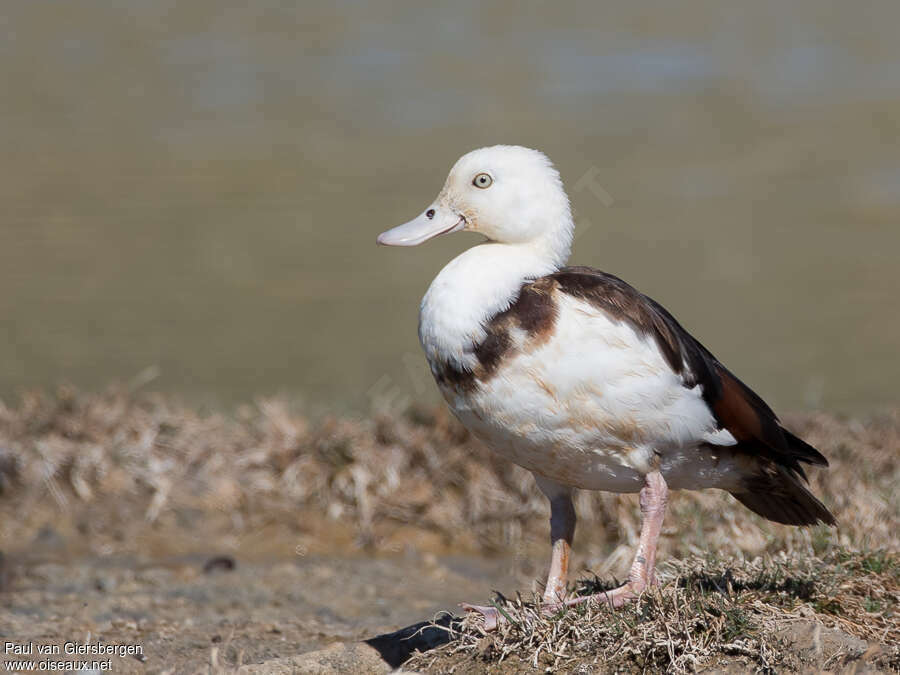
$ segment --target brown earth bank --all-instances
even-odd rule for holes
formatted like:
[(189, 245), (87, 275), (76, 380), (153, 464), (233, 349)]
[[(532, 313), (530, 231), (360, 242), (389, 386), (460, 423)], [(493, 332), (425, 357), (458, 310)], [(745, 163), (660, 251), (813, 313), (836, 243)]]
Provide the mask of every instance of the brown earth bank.
[[(790, 528), (763, 521), (722, 492), (675, 493), (660, 544), (664, 586), (633, 607), (613, 614), (594, 607), (547, 618), (530, 603), (547, 564), (547, 506), (527, 472), (497, 460), (442, 410), (415, 409), (365, 418), (309, 418), (281, 399), (267, 399), (239, 407), (231, 414), (197, 411), (166, 398), (114, 389), (90, 396), (64, 387), (53, 393), (32, 393), (0, 406), (0, 652), (7, 663), (29, 645), (140, 645), (144, 654), (113, 655), (109, 664), (117, 672), (317, 672), (404, 668), (435, 672), (563, 670), (570, 671), (742, 671), (899, 670), (899, 638), (900, 410), (854, 419), (819, 413), (789, 416), (785, 422), (829, 457), (831, 468), (810, 472), (812, 488), (838, 517), (838, 528)], [(623, 576), (638, 533), (636, 497), (580, 493), (574, 562), (585, 584), (608, 583)], [(408, 630), (367, 644), (359, 642), (458, 610), (458, 601), (488, 602), (493, 590), (509, 619), (498, 633), (487, 636), (473, 619)], [(108, 657), (64, 655), (53, 659), (100, 659)]]

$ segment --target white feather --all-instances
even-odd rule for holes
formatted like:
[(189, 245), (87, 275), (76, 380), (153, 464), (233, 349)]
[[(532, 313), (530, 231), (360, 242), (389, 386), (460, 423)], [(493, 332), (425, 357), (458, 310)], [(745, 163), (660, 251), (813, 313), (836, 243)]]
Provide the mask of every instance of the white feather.
[(720, 432), (698, 386), (687, 388), (681, 376), (673, 372), (653, 340), (637, 332), (629, 323), (616, 321), (581, 300), (560, 294), (560, 309), (551, 340), (532, 351), (522, 350), (505, 362), (497, 373), (470, 393), (445, 386), (441, 389), (459, 420), (504, 457), (556, 482), (581, 488), (623, 492), (640, 491), (644, 476), (657, 461), (671, 488), (725, 487), (737, 481), (739, 470), (727, 453), (723, 456), (702, 447)]
[[(513, 348), (496, 373), (470, 391), (442, 384), (442, 392), (454, 412), (467, 427), (507, 459), (563, 485), (620, 492), (640, 491), (644, 475), (658, 465), (671, 488), (735, 487), (741, 473), (740, 459), (709, 444), (730, 445), (737, 441), (726, 431), (719, 429), (699, 386), (690, 387), (669, 365), (655, 342), (625, 321), (618, 321), (590, 304), (560, 292), (556, 294), (559, 311), (551, 337), (537, 348), (529, 348), (523, 335), (512, 334)], [(521, 148), (502, 146), (474, 151), (457, 161), (436, 204), (465, 215), (469, 229), (484, 233), (492, 240), (462, 253), (438, 274), (421, 303), (419, 338), (435, 375), (448, 363), (459, 369), (474, 370), (478, 364), (473, 348), (486, 337), (485, 324), (515, 301), (523, 282), (555, 272), (568, 258), (573, 228), (568, 201), (557, 173), (543, 154)], [(485, 191), (471, 187), (471, 177), (481, 171), (490, 171), (495, 183)]]

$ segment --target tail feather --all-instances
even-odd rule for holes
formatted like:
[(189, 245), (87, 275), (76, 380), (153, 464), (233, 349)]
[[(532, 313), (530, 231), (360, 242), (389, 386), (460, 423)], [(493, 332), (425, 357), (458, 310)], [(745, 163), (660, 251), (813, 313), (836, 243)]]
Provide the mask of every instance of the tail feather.
[(837, 521), (824, 505), (810, 492), (790, 469), (774, 463), (766, 463), (759, 472), (744, 480), (741, 490), (731, 493), (734, 497), (752, 511), (772, 521), (790, 525), (812, 525), (820, 522), (830, 525), (835, 525)]
[(827, 458), (823, 455), (814, 447), (782, 427), (782, 431), (788, 443), (791, 455), (800, 461), (815, 465), (823, 466), (827, 467), (829, 464)]

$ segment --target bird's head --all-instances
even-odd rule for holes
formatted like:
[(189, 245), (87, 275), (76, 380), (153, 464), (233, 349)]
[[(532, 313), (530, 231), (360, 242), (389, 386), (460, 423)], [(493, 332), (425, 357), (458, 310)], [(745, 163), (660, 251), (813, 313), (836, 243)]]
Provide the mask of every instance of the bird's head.
[(393, 246), (415, 246), (439, 235), (462, 231), (478, 232), (494, 243), (545, 247), (554, 258), (561, 257), (560, 265), (567, 259), (572, 237), (573, 224), (568, 199), (557, 171), (544, 153), (523, 147), (498, 145), (474, 150), (461, 157), (452, 168), (443, 188), (434, 202), (413, 220), (380, 234), (377, 239), (378, 244)]

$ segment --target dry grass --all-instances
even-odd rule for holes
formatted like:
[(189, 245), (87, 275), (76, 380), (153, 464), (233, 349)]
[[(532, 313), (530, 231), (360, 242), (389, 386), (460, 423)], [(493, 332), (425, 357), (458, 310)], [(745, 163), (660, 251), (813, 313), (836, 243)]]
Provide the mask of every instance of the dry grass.
[[(746, 561), (726, 561), (694, 557), (667, 565), (662, 587), (646, 594), (636, 603), (614, 612), (602, 607), (586, 605), (548, 616), (541, 611), (539, 596), (530, 601), (497, 599), (495, 603), (507, 618), (496, 633), (485, 634), (480, 618), (467, 617), (458, 631), (458, 639), (441, 648), (414, 657), (407, 667), (426, 672), (468, 672), (474, 669), (597, 672), (694, 672), (704, 669), (808, 672), (840, 669), (866, 655), (869, 664), (882, 669), (900, 669), (900, 557), (882, 552), (866, 554), (835, 551), (821, 559), (781, 555)], [(823, 635), (821, 626), (838, 629), (859, 641), (836, 632)], [(868, 642), (892, 646), (878, 650), (869, 649)]]
[[(51, 395), (31, 392), (13, 405), (0, 405), (0, 551), (27, 548), (48, 527), (76, 532), (91, 553), (148, 551), (148, 537), (161, 532), (170, 552), (179, 530), (194, 548), (279, 528), (292, 530), (292, 537), (265, 537), (265, 541), (303, 542), (310, 552), (394, 552), (411, 545), (426, 550), (496, 552), (538, 562), (532, 571), (539, 577), (546, 561), (548, 508), (527, 472), (498, 460), (476, 442), (443, 410), (414, 410), (366, 419), (304, 417), (282, 400), (264, 400), (238, 408), (233, 415), (200, 412), (163, 397), (131, 394), (120, 389), (91, 396), (64, 388)], [(685, 672), (731, 657), (761, 671), (790, 666), (797, 650), (785, 650), (785, 625), (813, 619), (862, 639), (887, 645), (900, 643), (898, 596), (900, 410), (861, 420), (818, 414), (790, 417), (787, 423), (831, 459), (831, 469), (811, 472), (812, 488), (837, 515), (839, 528), (793, 529), (763, 521), (719, 491), (674, 495), (659, 548), (667, 579), (662, 590), (619, 613), (585, 607), (549, 619), (521, 599), (502, 605), (512, 620), (498, 636), (487, 637), (468, 619), (459, 640), (437, 653), (418, 657), (417, 666), (438, 671), (464, 669), (475, 661), (492, 667), (590, 669), (601, 661), (608, 669)], [(635, 497), (582, 492), (578, 497), (579, 529), (576, 538), (576, 560), (606, 579), (625, 573), (639, 530)], [(889, 667), (900, 668), (897, 651), (883, 657)]]
[[(494, 458), (443, 410), (418, 410), (366, 419), (326, 418), (313, 422), (277, 399), (240, 407), (234, 415), (204, 414), (157, 396), (133, 397), (120, 389), (93, 396), (62, 389), (53, 395), (30, 393), (13, 406), (0, 406), (0, 512), (12, 516), (0, 519), (0, 548), (15, 547), (48, 522), (73, 518), (86, 509), (101, 517), (104, 505), (115, 501), (118, 518), (108, 517), (92, 538), (106, 550), (128, 548), (132, 535), (143, 527), (188, 527), (200, 516), (208, 526), (222, 515), (221, 527), (235, 533), (282, 520), (313, 532), (318, 521), (332, 533), (346, 532), (344, 539), (311, 538), (308, 545), (330, 551), (339, 546), (391, 552), (410, 542), (435, 550), (472, 550), (545, 556), (548, 507), (527, 472)], [(742, 557), (782, 551), (819, 555), (837, 547), (854, 550), (899, 549), (900, 411), (866, 420), (846, 420), (822, 414), (793, 417), (788, 422), (831, 459), (831, 469), (811, 471), (812, 488), (838, 516), (839, 528), (792, 529), (763, 521), (720, 491), (675, 494), (661, 542), (661, 560), (708, 553)], [(576, 505), (580, 517), (575, 549), (599, 575), (623, 574), (640, 527), (634, 496), (581, 492)]]

